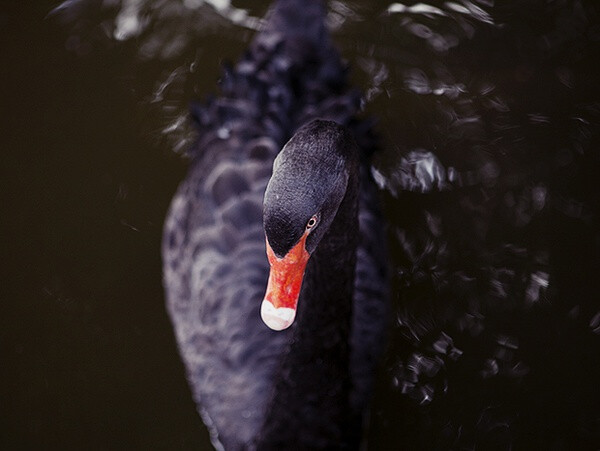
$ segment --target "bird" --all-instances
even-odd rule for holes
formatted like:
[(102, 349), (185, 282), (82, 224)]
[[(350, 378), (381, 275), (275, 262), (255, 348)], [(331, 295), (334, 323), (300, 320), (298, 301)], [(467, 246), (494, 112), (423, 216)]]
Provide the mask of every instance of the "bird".
[(191, 115), (197, 130), (196, 142), (190, 152), (190, 167), (173, 198), (165, 221), (162, 244), (163, 280), (168, 311), (193, 397), (215, 448), (230, 450), (255, 449), (358, 449), (374, 384), (375, 368), (385, 345), (389, 314), (388, 273), (384, 223), (377, 189), (370, 172), (370, 159), (377, 146), (371, 121), (357, 117), (361, 111), (361, 94), (347, 83), (347, 70), (329, 36), (325, 22), (326, 6), (319, 0), (277, 0), (269, 10), (263, 25), (236, 66), (224, 68), (219, 95), (191, 105)]

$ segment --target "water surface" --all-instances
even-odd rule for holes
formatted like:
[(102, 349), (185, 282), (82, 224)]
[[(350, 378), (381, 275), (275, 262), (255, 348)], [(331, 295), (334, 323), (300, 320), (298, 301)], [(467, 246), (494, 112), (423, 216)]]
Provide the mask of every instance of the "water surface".
[[(600, 26), (598, 6), (592, 1), (474, 1), (407, 3), (329, 2), (329, 21), (337, 44), (352, 68), (352, 79), (365, 93), (365, 114), (375, 117), (383, 148), (373, 164), (388, 218), (395, 311), (390, 346), (383, 363), (372, 418), (369, 449), (511, 449), (594, 449), (600, 446), (600, 306), (597, 295), (598, 257), (600, 82)], [(135, 1), (70, 1), (49, 15), (59, 2), (9, 2), (0, 6), (0, 28), (4, 67), (0, 73), (3, 137), (2, 192), (2, 298), (0, 319), (1, 379), (0, 445), (5, 449), (141, 449), (156, 448), (211, 449), (191, 398), (164, 308), (159, 251), (162, 224), (171, 196), (185, 173), (185, 152), (194, 136), (186, 117), (190, 100), (214, 93), (222, 64), (237, 60), (262, 18), (269, 2)]]

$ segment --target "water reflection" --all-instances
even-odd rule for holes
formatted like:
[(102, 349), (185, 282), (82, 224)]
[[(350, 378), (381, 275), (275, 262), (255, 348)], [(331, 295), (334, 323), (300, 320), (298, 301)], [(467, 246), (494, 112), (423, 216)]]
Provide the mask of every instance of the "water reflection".
[[(372, 449), (385, 449), (393, 444), (433, 449), (482, 448), (594, 447), (600, 445), (598, 403), (600, 313), (595, 295), (599, 253), (597, 176), (599, 167), (600, 97), (598, 92), (600, 45), (599, 8), (593, 1), (563, 0), (553, 2), (468, 0), (381, 4), (330, 2), (329, 22), (362, 90), (365, 111), (377, 118), (383, 146), (372, 173), (385, 194), (394, 269), (395, 327), (380, 381), (381, 392), (373, 412)], [(99, 39), (118, 46), (135, 41), (140, 68), (160, 61), (161, 69), (140, 97), (153, 113), (156, 128), (177, 153), (184, 153), (195, 137), (188, 121), (188, 100), (209, 93), (219, 70), (214, 55), (235, 59), (259, 23), (268, 2), (242, 9), (226, 1), (67, 1), (54, 12), (69, 23), (73, 31), (65, 46), (78, 54), (90, 53)], [(218, 46), (226, 36), (231, 54)]]

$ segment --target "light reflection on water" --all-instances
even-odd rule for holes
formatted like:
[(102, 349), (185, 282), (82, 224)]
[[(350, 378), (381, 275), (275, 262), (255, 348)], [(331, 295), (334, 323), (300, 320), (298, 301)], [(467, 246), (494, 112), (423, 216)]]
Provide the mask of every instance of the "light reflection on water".
[[(372, 171), (384, 194), (394, 272), (395, 325), (383, 368), (372, 419), (371, 449), (405, 446), (441, 449), (480, 448), (599, 446), (598, 404), (599, 306), (594, 295), (599, 253), (597, 180), (600, 109), (597, 63), (600, 44), (599, 9), (592, 1), (506, 2), (465, 0), (382, 4), (330, 2), (328, 21), (342, 53), (352, 68), (354, 81), (364, 91), (365, 112), (377, 118), (383, 146)], [(146, 118), (141, 133), (164, 138), (163, 146), (183, 155), (195, 136), (187, 118), (190, 99), (214, 93), (222, 59), (235, 61), (259, 25), (269, 2), (235, 5), (228, 1), (177, 0), (69, 1), (52, 12), (70, 30), (64, 46), (78, 56), (91, 55), (99, 47), (134, 46), (137, 81), (143, 86), (135, 95)]]

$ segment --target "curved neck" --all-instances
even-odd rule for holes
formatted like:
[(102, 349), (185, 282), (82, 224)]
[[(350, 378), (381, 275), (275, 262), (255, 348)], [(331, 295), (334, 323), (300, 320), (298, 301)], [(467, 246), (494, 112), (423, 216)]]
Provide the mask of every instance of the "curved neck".
[(349, 341), (358, 231), (358, 181), (357, 170), (352, 170), (345, 196), (328, 231), (309, 260), (298, 305), (298, 314), (291, 340), (276, 378), (273, 398), (269, 406), (258, 441), (257, 449), (287, 449), (291, 446), (299, 448), (338, 448), (348, 442), (350, 419), (348, 399), (351, 386), (349, 367)]

